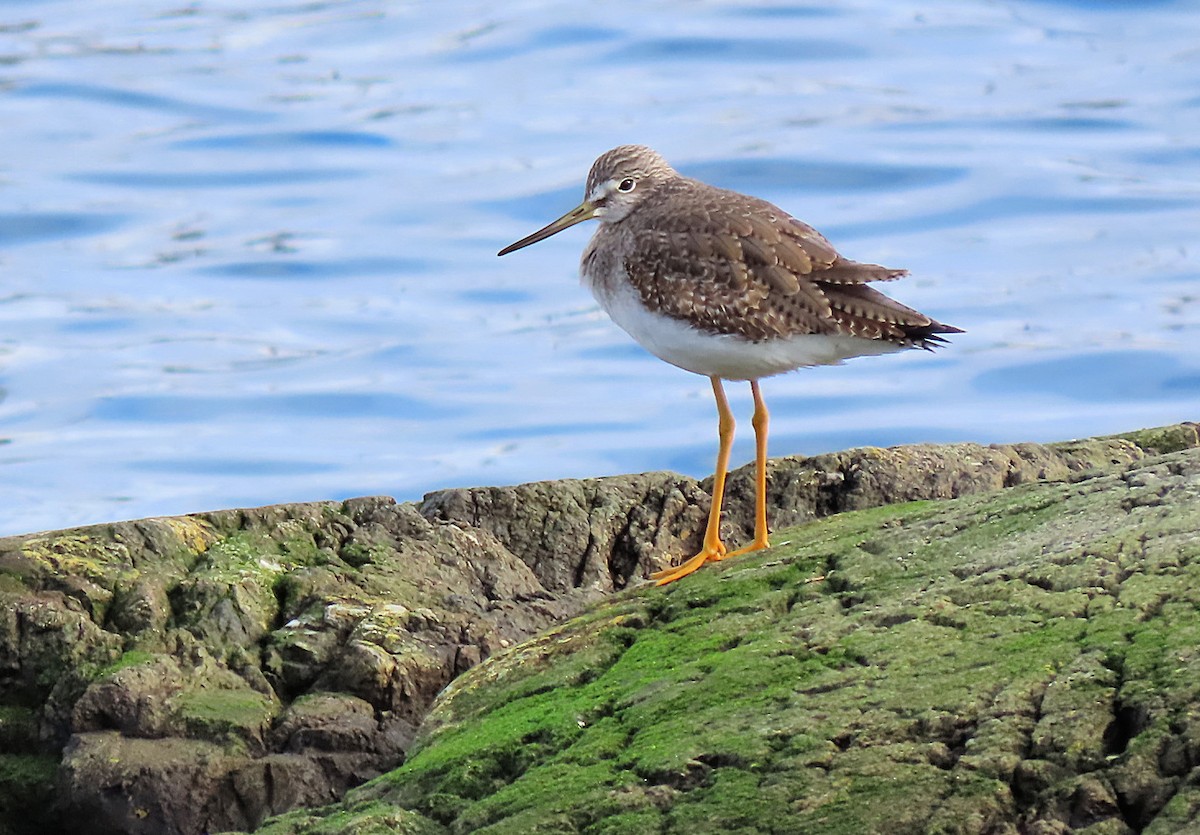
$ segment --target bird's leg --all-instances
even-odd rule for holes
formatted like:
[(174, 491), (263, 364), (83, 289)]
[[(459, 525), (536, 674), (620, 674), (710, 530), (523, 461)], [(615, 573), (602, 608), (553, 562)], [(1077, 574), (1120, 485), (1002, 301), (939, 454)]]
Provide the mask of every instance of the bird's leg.
[(658, 586), (670, 583), (695, 571), (708, 561), (720, 559), (726, 554), (726, 549), (720, 538), (721, 509), (725, 486), (725, 480), (735, 428), (735, 422), (719, 377), (710, 377), (718, 412), (719, 444), (714, 481), (712, 502), (701, 551), (680, 565), (650, 574)]
[(751, 380), (751, 386), (755, 407), (752, 422), (755, 431), (756, 447), (755, 531), (755, 535), (751, 544), (725, 555), (732, 556), (769, 548), (766, 509), (766, 473), (769, 414), (762, 396), (757, 380)]

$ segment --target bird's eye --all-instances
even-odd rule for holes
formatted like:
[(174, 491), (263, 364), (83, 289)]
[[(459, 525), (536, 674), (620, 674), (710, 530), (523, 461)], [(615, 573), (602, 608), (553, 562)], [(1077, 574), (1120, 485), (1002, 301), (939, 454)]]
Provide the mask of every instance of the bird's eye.
[(636, 182), (633, 178), (624, 178), (618, 185), (618, 190), (622, 192), (630, 192), (635, 188)]

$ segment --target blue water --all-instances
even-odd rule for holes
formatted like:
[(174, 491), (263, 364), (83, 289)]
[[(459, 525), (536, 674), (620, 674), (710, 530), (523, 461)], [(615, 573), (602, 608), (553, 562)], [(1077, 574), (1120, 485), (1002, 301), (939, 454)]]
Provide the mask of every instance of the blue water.
[[(623, 141), (652, 144), (687, 174), (772, 200), (823, 230), (848, 257), (910, 268), (912, 277), (888, 289), (903, 301), (968, 330), (943, 351), (864, 359), (767, 380), (775, 455), (924, 440), (1049, 441), (1200, 417), (1200, 4), (1193, 2), (908, 2), (774, 3), (323, 2), (239, 4), (9, 0), (0, 14), (0, 534), (224, 507), (384, 493), (411, 500), (434, 488), (673, 468), (699, 477), (710, 471), (716, 434), (708, 383), (647, 356), (604, 318), (574, 276), (588, 230), (580, 227), (500, 260), (495, 251), (574, 206), (593, 157)], [(748, 392), (734, 386), (734, 409), (748, 417)], [(751, 458), (747, 419), (734, 458)]]

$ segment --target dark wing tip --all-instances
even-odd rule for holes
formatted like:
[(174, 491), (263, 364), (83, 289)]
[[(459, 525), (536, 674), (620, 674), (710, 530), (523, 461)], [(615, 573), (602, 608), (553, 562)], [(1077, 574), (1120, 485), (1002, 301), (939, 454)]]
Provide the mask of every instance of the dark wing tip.
[(942, 337), (941, 334), (947, 334), (966, 333), (963, 329), (931, 320), (928, 325), (918, 326), (909, 326), (904, 329), (906, 339), (912, 346), (928, 350), (932, 350), (944, 344), (948, 344), (948, 340)]

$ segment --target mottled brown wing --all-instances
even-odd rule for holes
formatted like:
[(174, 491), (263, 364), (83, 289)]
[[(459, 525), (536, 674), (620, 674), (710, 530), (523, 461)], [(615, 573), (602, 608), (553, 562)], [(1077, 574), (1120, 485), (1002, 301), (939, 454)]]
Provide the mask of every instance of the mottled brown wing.
[(634, 246), (624, 265), (648, 308), (690, 322), (708, 332), (737, 334), (754, 341), (811, 333), (840, 334), (924, 346), (928, 334), (918, 333), (939, 324), (865, 285), (902, 277), (905, 271), (845, 260), (819, 232), (768, 203), (751, 197), (704, 186), (644, 208), (632, 233)]

